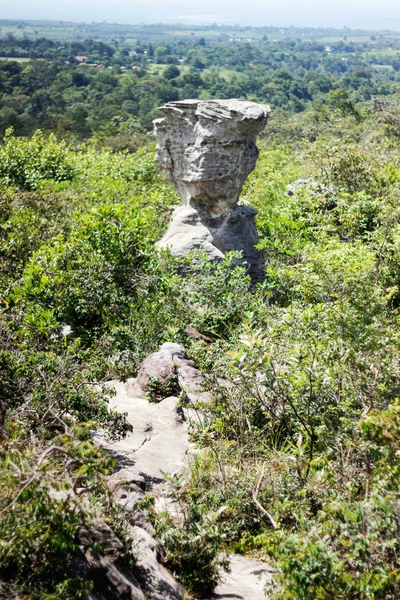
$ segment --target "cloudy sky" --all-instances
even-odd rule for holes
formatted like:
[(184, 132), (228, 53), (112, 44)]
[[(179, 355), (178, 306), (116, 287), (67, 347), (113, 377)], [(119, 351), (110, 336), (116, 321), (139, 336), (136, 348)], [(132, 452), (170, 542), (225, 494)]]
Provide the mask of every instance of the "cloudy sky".
[(393, 0), (310, 0), (68, 0), (61, 2), (54, 0), (0, 0), (0, 19), (48, 19), (82, 21), (102, 21), (126, 23), (155, 22), (187, 22), (208, 23), (217, 22), (229, 24), (255, 25), (300, 26), (325, 26), (379, 29), (389, 28), (400, 32), (400, 2)]

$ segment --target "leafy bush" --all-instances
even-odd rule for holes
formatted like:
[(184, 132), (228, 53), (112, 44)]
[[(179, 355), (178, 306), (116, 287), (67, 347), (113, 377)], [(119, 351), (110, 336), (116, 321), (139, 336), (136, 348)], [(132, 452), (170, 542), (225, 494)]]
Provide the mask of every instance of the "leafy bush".
[(202, 596), (211, 593), (220, 579), (222, 569), (228, 569), (229, 563), (226, 556), (220, 554), (220, 549), (222, 538), (217, 521), (223, 509), (203, 516), (201, 522), (187, 519), (184, 526), (177, 525), (168, 517), (158, 523), (155, 530), (166, 550), (167, 556), (167, 565), (177, 575), (188, 590), (194, 594)]
[[(214, 392), (213, 402), (205, 408), (205, 418), (193, 437), (207, 452), (200, 465), (194, 467), (184, 497), (197, 519), (204, 512), (226, 506), (220, 525), (225, 540), (237, 551), (262, 553), (274, 561), (277, 576), (268, 592), (274, 600), (294, 598), (350, 599), (397, 598), (400, 588), (398, 561), (399, 536), (398, 491), (398, 410), (396, 399), (400, 390), (398, 348), (398, 245), (397, 158), (392, 161), (383, 146), (380, 163), (367, 147), (340, 146), (319, 142), (320, 160), (313, 174), (319, 178), (287, 199), (282, 179), (258, 185), (258, 177), (246, 187), (247, 199), (258, 204), (270, 279), (253, 294), (224, 354), (215, 357), (210, 385)], [(274, 179), (273, 157), (265, 157)], [(265, 304), (272, 290), (274, 305)]]
[(12, 127), (6, 131), (4, 139), (4, 147), (0, 149), (0, 182), (6, 186), (14, 186), (28, 190), (36, 189), (43, 181), (49, 180), (59, 182), (72, 180), (76, 174), (77, 170), (71, 159), (71, 154), (64, 142), (58, 143), (53, 133), (46, 139), (41, 131), (37, 131), (31, 140), (14, 137)]
[(320, 181), (329, 185), (332, 185), (352, 193), (357, 192), (362, 190), (366, 192), (379, 192), (383, 182), (379, 170), (379, 166), (371, 156), (361, 147), (354, 144), (349, 139), (345, 140), (334, 140), (327, 143), (323, 140), (318, 142), (312, 150), (312, 159), (316, 166)]
[[(266, 251), (267, 280), (249, 291), (249, 279), (235, 252), (216, 265), (196, 255), (180, 262), (154, 248), (178, 198), (156, 169), (150, 150), (140, 150), (134, 155), (82, 147), (75, 151), (57, 145), (68, 164), (74, 165), (70, 181), (58, 184), (57, 168), (32, 177), (32, 190), (7, 189), (0, 200), (1, 303), (0, 328), (0, 475), (3, 483), (0, 524), (3, 597), (18, 596), (74, 598), (88, 594), (93, 582), (74, 579), (72, 565), (78, 554), (76, 532), (95, 509), (117, 530), (121, 526), (102, 481), (112, 465), (92, 441), (92, 430), (102, 429), (107, 436), (120, 437), (129, 429), (124, 417), (109, 411), (107, 379), (133, 377), (139, 361), (165, 341), (179, 342), (208, 374), (206, 384), (214, 399), (202, 409), (202, 418), (191, 425), (192, 440), (201, 448), (177, 494), (185, 518), (181, 524), (155, 518), (155, 529), (167, 549), (168, 563), (194, 593), (209, 593), (225, 563), (220, 550), (254, 551), (273, 561), (277, 572), (271, 598), (393, 599), (399, 596), (398, 434), (399, 360), (399, 159), (388, 141), (370, 137), (370, 124), (341, 119), (336, 111), (319, 139), (316, 125), (290, 145), (286, 133), (282, 145), (261, 152), (259, 167), (245, 186), (245, 201), (257, 207), (261, 245)], [(34, 141), (9, 139), (1, 156), (16, 156), (22, 175), (38, 160), (37, 142), (54, 149), (55, 142), (39, 136)], [(83, 488), (82, 502), (65, 507), (64, 496), (75, 484)], [(311, 180), (291, 197), (285, 196), (286, 184), (300, 177)], [(185, 335), (187, 324), (211, 338), (212, 344)], [(167, 388), (150, 390), (156, 399), (177, 389), (172, 379)], [(346, 144), (337, 138), (351, 121), (355, 128)], [(323, 110), (308, 117), (315, 123), (325, 122)]]
[(172, 372), (165, 380), (161, 380), (151, 377), (148, 379), (146, 397), (152, 402), (159, 402), (168, 397), (171, 396), (179, 395), (180, 389), (177, 375), (176, 368), (173, 368)]
[[(90, 517), (81, 505), (69, 497), (66, 484), (59, 487), (64, 490), (64, 500), (55, 499), (55, 490), (58, 486), (54, 482), (57, 473), (49, 471), (48, 464), (41, 468), (40, 479), (32, 483), (29, 487), (25, 484), (18, 496), (13, 497), (15, 472), (11, 476), (2, 460), (1, 471), (3, 484), (2, 507), (5, 513), (0, 521), (0, 531), (2, 542), (0, 549), (0, 576), (5, 590), (0, 587), (0, 597), (9, 597), (10, 590), (15, 586), (25, 593), (48, 598), (86, 598), (92, 589), (93, 583), (79, 576), (77, 569), (79, 558), (83, 559), (82, 548), (78, 538), (78, 533)], [(88, 482), (93, 486), (93, 479), (88, 468), (85, 477), (80, 477), (80, 486)], [(78, 454), (70, 454), (77, 466), (87, 464), (87, 455), (83, 464), (79, 462)], [(23, 459), (29, 458), (26, 452)], [(58, 477), (63, 472), (58, 470)]]
[(369, 502), (351, 506), (344, 504), (337, 507), (326, 507), (323, 524), (315, 523), (306, 535), (292, 535), (278, 541), (271, 552), (279, 561), (279, 573), (273, 598), (277, 600), (285, 600), (301, 598), (308, 600), (316, 599), (363, 600), (378, 598), (392, 600), (397, 599), (400, 583), (400, 571), (398, 567), (397, 556), (400, 546), (399, 513), (394, 499), (378, 497), (371, 497)]

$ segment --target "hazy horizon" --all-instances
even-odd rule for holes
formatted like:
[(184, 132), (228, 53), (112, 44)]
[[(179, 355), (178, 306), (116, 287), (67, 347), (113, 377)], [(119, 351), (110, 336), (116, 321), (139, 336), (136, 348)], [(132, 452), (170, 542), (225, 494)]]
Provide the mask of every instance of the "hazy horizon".
[(249, 0), (245, 3), (232, 0), (208, 0), (187, 2), (183, 0), (162, 1), (158, 0), (115, 0), (111, 3), (104, 0), (71, 0), (63, 5), (55, 4), (53, 0), (43, 0), (39, 2), (32, 0), (16, 0), (12, 2), (0, 0), (1, 18), (28, 20), (36, 19), (99, 22), (103, 21), (115, 23), (137, 24), (142, 23), (168, 23), (189, 22), (194, 24), (215, 23), (265, 26), (330, 27), (340, 28), (344, 27), (379, 30), (383, 29), (400, 30), (400, 5), (391, 0), (382, 0), (379, 4), (374, 0), (354, 0), (351, 4), (346, 0), (333, 0), (322, 8), (319, 0), (283, 0), (267, 3), (260, 0)]

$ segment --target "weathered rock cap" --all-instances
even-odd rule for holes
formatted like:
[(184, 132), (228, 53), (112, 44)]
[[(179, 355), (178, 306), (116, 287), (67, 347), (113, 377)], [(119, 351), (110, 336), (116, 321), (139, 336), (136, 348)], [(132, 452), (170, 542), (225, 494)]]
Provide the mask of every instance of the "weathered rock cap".
[[(181, 120), (188, 126), (207, 126), (211, 124), (218, 127), (214, 133), (222, 133), (222, 140), (225, 136), (227, 131), (234, 132), (239, 136), (245, 135), (250, 136), (259, 134), (263, 130), (266, 125), (268, 116), (271, 111), (270, 106), (248, 101), (237, 99), (220, 99), (203, 101), (198, 99), (188, 99), (190, 100), (173, 101), (164, 105), (159, 108), (166, 116), (175, 120)], [(157, 127), (161, 126), (164, 119), (159, 119), (155, 121)]]
[(234, 100), (190, 100), (171, 102), (161, 107), (166, 117), (154, 121), (155, 131), (157, 139), (157, 162), (180, 194), (184, 205), (191, 204), (212, 213), (220, 213), (229, 205), (235, 204), (239, 198), (240, 192), (247, 177), (254, 168), (259, 154), (256, 144), (256, 137), (265, 127), (270, 110), (269, 106), (236, 99)]

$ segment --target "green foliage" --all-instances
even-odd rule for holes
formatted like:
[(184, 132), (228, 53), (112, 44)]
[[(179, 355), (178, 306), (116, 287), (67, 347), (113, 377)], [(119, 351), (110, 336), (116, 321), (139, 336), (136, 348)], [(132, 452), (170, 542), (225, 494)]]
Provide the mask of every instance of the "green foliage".
[(340, 88), (342, 89), (333, 90), (329, 91), (328, 98), (328, 103), (331, 107), (340, 111), (344, 115), (351, 115), (360, 118), (353, 103), (346, 89)]
[[(397, 198), (398, 158), (387, 150), (386, 140), (379, 145), (340, 143), (331, 138), (318, 140), (312, 147), (311, 161), (306, 163), (310, 180), (288, 197), (284, 197), (287, 172), (293, 179), (293, 164), (286, 167), (284, 151), (280, 156), (283, 174), (276, 171), (274, 151), (261, 156), (262, 174), (256, 174), (246, 187), (246, 199), (258, 206), (263, 245), (267, 252), (269, 281), (253, 293), (231, 340), (229, 351), (215, 359), (209, 386), (214, 390), (213, 403), (205, 408), (205, 417), (192, 438), (208, 452), (193, 468), (191, 479), (185, 489), (185, 498), (193, 515), (225, 507), (220, 526), (226, 543), (237, 551), (263, 553), (273, 561), (277, 571), (269, 595), (275, 599), (303, 598), (348, 599), (397, 598), (400, 587), (398, 552), (400, 540), (398, 505), (398, 381), (397, 246), (399, 214)], [(264, 304), (267, 297), (273, 298), (273, 306)], [(267, 185), (261, 178), (268, 175)]]
[[(123, 527), (105, 487), (104, 478), (114, 466), (93, 441), (93, 431), (101, 429), (107, 437), (121, 438), (129, 429), (124, 416), (109, 411), (110, 379), (133, 377), (141, 359), (168, 340), (184, 344), (191, 358), (207, 373), (204, 380), (213, 397), (189, 431), (198, 448), (188, 479), (178, 481), (176, 496), (185, 516), (180, 524), (154, 517), (154, 526), (166, 549), (168, 564), (194, 594), (209, 594), (226, 562), (220, 551), (256, 552), (274, 562), (276, 573), (270, 598), (351, 599), (398, 598), (400, 586), (398, 565), (399, 543), (398, 485), (399, 465), (399, 315), (400, 263), (399, 160), (397, 148), (370, 117), (357, 118), (320, 105), (289, 123), (275, 122), (273, 147), (262, 148), (258, 168), (245, 185), (244, 201), (257, 208), (260, 245), (266, 252), (266, 281), (249, 290), (250, 281), (238, 253), (228, 254), (219, 264), (196, 255), (179, 261), (153, 247), (166, 226), (177, 197), (155, 167), (151, 149), (138, 150), (135, 155), (87, 146), (69, 147), (39, 133), (31, 141), (8, 137), (2, 152), (10, 180), (0, 199), (1, 306), (0, 325), (0, 511), (1, 594), (70, 599), (87, 596), (94, 582), (74, 577), (75, 562), (86, 551), (102, 553), (95, 543), (81, 548), (77, 535), (95, 513), (101, 515), (117, 532)], [(174, 374), (164, 385), (151, 381), (149, 395), (156, 401), (179, 391)], [(183, 65), (180, 79), (197, 91), (209, 74), (186, 72)], [(287, 70), (274, 83), (301, 94)], [(185, 335), (187, 324), (211, 338), (212, 344)], [(112, 73), (98, 71), (96, 83), (113, 87)], [(65, 500), (74, 487), (82, 491), (82, 501)], [(287, 194), (286, 185), (300, 178), (308, 180)], [(24, 183), (11, 179), (13, 158)], [(169, 50), (166, 45), (153, 54), (167, 61)], [(333, 90), (325, 80), (318, 80), (319, 89)], [(368, 80), (368, 73), (356, 72), (353, 78)], [(151, 511), (152, 499), (146, 498), (142, 507)], [(142, 86), (150, 96), (153, 89), (145, 80)], [(87, 87), (83, 74), (76, 87)], [(206, 62), (209, 40), (200, 59)], [(46, 158), (40, 171), (41, 149)]]
[(180, 579), (189, 592), (201, 597), (212, 592), (220, 578), (222, 569), (229, 570), (229, 562), (226, 557), (220, 553), (220, 548), (222, 539), (220, 530), (217, 522), (223, 512), (224, 507), (213, 513), (203, 514), (200, 519), (186, 518), (184, 525), (178, 525), (167, 515), (156, 524), (156, 531), (167, 553), (166, 561), (168, 566)]
[[(54, 26), (21, 23), (13, 24), (3, 23), (0, 42), (0, 90), (2, 101), (0, 112), (0, 133), (13, 126), (19, 135), (30, 135), (38, 128), (76, 139), (90, 139), (100, 146), (108, 145), (116, 151), (126, 149), (131, 152), (148, 143), (153, 118), (159, 116), (158, 107), (168, 101), (192, 98), (242, 98), (270, 104), (275, 112), (282, 110), (293, 116), (293, 121), (282, 126), (287, 132), (314, 140), (326, 129), (336, 129), (337, 136), (341, 134), (338, 122), (344, 116), (351, 130), (366, 119), (365, 103), (372, 99), (375, 107), (382, 106), (379, 117), (385, 129), (397, 137), (396, 102), (387, 102), (387, 98), (394, 98), (399, 89), (399, 35), (386, 33), (373, 40), (362, 32), (352, 32), (352, 41), (343, 41), (343, 33), (331, 30), (252, 28), (249, 42), (249, 30), (241, 27), (228, 29), (216, 26), (192, 29), (181, 25), (177, 28), (165, 25), (135, 26), (102, 24), (80, 25), (74, 32), (75, 24), (58, 23)], [(308, 112), (300, 128), (297, 116)], [(58, 35), (65, 37), (56, 41)]]
[[(176, 197), (155, 170), (152, 155), (140, 150), (135, 157), (82, 147), (74, 151), (63, 146), (75, 170), (73, 180), (61, 183), (50, 179), (39, 190), (22, 192), (8, 188), (2, 200), (1, 267), (2, 290), (0, 324), (0, 435), (1, 439), (0, 472), (4, 484), (0, 502), (1, 563), (5, 597), (11, 593), (66, 598), (86, 597), (94, 583), (88, 578), (78, 578), (76, 568), (86, 550), (102, 553), (100, 548), (80, 544), (79, 533), (95, 512), (119, 531), (121, 524), (103, 481), (113, 465), (93, 441), (93, 431), (101, 430), (106, 437), (119, 438), (130, 429), (124, 415), (110, 411), (108, 402), (113, 392), (105, 383), (112, 377), (131, 377), (140, 360), (166, 340), (188, 341), (184, 334), (186, 322), (229, 339), (240, 320), (240, 314), (248, 296), (248, 279), (234, 254), (215, 266), (202, 258), (178, 262), (154, 249), (154, 243), (162, 231)], [(209, 524), (200, 533), (204, 549), (191, 585), (199, 587), (205, 573), (211, 587), (217, 578), (219, 532)], [(150, 386), (151, 398), (156, 400), (178, 391), (175, 376), (164, 386)], [(36, 145), (36, 137), (33, 141), (16, 140), (22, 165), (26, 163)], [(194, 559), (196, 521), (187, 542), (188, 561), (182, 566), (182, 578)], [(188, 346), (208, 362), (213, 359), (204, 352), (204, 342), (192, 341)], [(184, 534), (178, 532), (171, 537), (171, 548), (177, 557)], [(72, 490), (79, 490), (79, 502)], [(41, 145), (47, 143), (38, 133)], [(214, 303), (206, 304), (212, 294)], [(188, 279), (179, 276), (185, 270)]]
[(280, 600), (287, 600), (301, 597), (307, 600), (315, 598), (324, 599), (367, 599), (378, 598), (393, 599), (397, 598), (400, 582), (400, 571), (398, 567), (397, 555), (400, 545), (400, 537), (398, 508), (393, 497), (376, 494), (367, 501), (354, 505), (343, 502), (331, 502), (320, 515), (317, 523), (313, 524), (306, 535), (292, 535), (284, 540), (276, 538), (270, 552), (279, 560), (279, 575), (274, 586), (275, 592), (273, 597)]
[(317, 169), (317, 173), (320, 181), (350, 193), (361, 192), (372, 194), (378, 194), (383, 183), (382, 176), (379, 171), (379, 166), (367, 153), (364, 148), (355, 146), (351, 141), (336, 140), (327, 144), (323, 140), (313, 148), (312, 158), (316, 165)]
[(376, 466), (374, 473), (377, 483), (385, 483), (386, 488), (396, 492), (400, 462), (399, 458), (400, 454), (399, 434), (400, 426), (400, 409), (398, 400), (397, 399), (385, 410), (372, 409), (367, 416), (360, 424), (360, 428), (367, 439), (371, 446), (370, 451), (374, 458), (374, 462)]
[[(82, 506), (76, 505), (69, 499), (66, 485), (63, 500), (54, 499), (49, 483), (54, 477), (54, 473), (42, 472), (40, 484), (36, 482), (22, 491), (17, 498), (12, 499), (13, 483), (2, 464), (3, 488), (2, 506), (5, 513), (0, 522), (0, 530), (2, 541), (0, 549), (1, 574), (4, 584), (11, 580), (24, 593), (45, 596), (51, 598), (86, 598), (92, 587), (92, 582), (78, 577), (76, 571), (77, 561), (83, 557), (78, 538), (78, 532), (85, 524), (86, 517)], [(86, 477), (79, 478), (90, 482), (90, 470), (86, 469)], [(74, 457), (78, 464), (78, 457)]]
[(168, 377), (163, 380), (157, 379), (150, 377), (147, 384), (147, 388), (146, 397), (152, 402), (159, 402), (168, 397), (173, 396), (179, 395), (180, 389), (177, 376), (176, 369), (173, 368), (171, 373)]
[(57, 182), (71, 180), (76, 174), (76, 169), (71, 161), (70, 154), (64, 143), (57, 143), (53, 134), (46, 140), (41, 131), (37, 131), (31, 140), (24, 140), (13, 136), (13, 129), (9, 128), (6, 132), (4, 139), (4, 147), (0, 149), (0, 181), (5, 186), (14, 186), (29, 190), (36, 189), (42, 181), (49, 180)]
[(140, 275), (141, 264), (144, 256), (144, 250), (141, 240), (145, 234), (141, 227), (145, 222), (145, 212), (139, 218), (122, 206), (108, 206), (100, 205), (80, 221), (76, 221), (69, 237), (65, 240), (60, 236), (53, 239), (52, 245), (35, 255), (22, 276), (22, 284), (14, 292), (21, 300), (35, 297), (36, 302), (44, 306), (50, 306), (57, 310), (59, 320), (69, 324), (76, 331), (82, 334), (84, 330), (95, 336), (102, 323), (111, 323), (116, 315), (120, 315), (127, 307), (118, 291), (126, 290), (130, 294), (134, 293), (135, 281)]
[(169, 80), (174, 79), (180, 75), (180, 71), (178, 67), (174, 65), (171, 65), (165, 69), (164, 72), (164, 77)]

